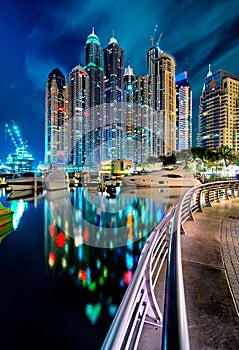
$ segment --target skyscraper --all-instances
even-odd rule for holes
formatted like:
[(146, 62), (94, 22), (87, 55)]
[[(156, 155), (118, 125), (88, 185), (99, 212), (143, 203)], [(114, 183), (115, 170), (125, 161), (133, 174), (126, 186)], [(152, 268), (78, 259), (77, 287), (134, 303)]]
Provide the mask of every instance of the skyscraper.
[(136, 76), (133, 82), (134, 102), (134, 117), (133, 119), (136, 126), (136, 130), (135, 132), (136, 136), (137, 146), (132, 159), (138, 163), (142, 163), (146, 161), (149, 157), (153, 155), (153, 128), (152, 119), (151, 94), (151, 89), (149, 76), (145, 75), (146, 76)]
[(79, 65), (72, 69), (69, 75), (69, 142), (70, 146), (69, 159), (69, 164), (73, 165), (77, 170), (82, 170), (83, 168), (91, 165), (90, 156), (90, 150), (89, 148), (90, 144), (89, 140), (90, 136), (89, 105), (89, 77), (86, 71)]
[(198, 131), (199, 129), (198, 140), (199, 146), (213, 150), (217, 149), (223, 146), (227, 145), (235, 151), (239, 151), (239, 121), (238, 117), (239, 113), (239, 77), (222, 70), (217, 71), (216, 73), (212, 73), (209, 64), (209, 70), (207, 74), (200, 99), (199, 114), (198, 122), (199, 120)]
[(125, 125), (126, 129), (125, 152), (125, 158), (129, 160), (135, 159), (135, 153), (137, 149), (136, 142), (136, 128), (137, 124), (134, 105), (133, 92), (133, 84), (134, 78), (133, 69), (129, 66), (125, 68), (124, 77), (124, 96), (125, 106), (124, 110), (125, 116), (124, 118), (126, 123)]
[(96, 166), (100, 163), (101, 159), (102, 134), (103, 114), (103, 63), (102, 50), (98, 36), (94, 32), (94, 27), (91, 34), (87, 38), (85, 48), (85, 63), (84, 70), (88, 73), (89, 79), (89, 108), (90, 144), (90, 157), (92, 166)]
[(124, 82), (124, 52), (120, 47), (117, 41), (113, 36), (110, 40), (107, 47), (104, 50), (104, 71), (105, 75), (104, 86), (104, 99), (105, 107), (103, 125), (103, 160), (111, 160), (125, 157), (125, 123), (123, 110), (124, 110), (123, 100)]
[(147, 51), (147, 68), (151, 83), (152, 93), (153, 125), (153, 156), (157, 157), (161, 155), (166, 155), (176, 150), (176, 98), (175, 75), (175, 66), (176, 64), (174, 58), (160, 49), (158, 43)]
[(66, 83), (65, 78), (63, 74), (60, 69), (56, 68), (48, 75), (48, 80), (46, 85), (45, 106), (45, 164), (51, 165), (52, 164), (67, 164), (69, 148), (68, 150), (68, 138), (67, 134), (68, 126), (68, 92)]
[(187, 73), (186, 71), (176, 76), (176, 135), (176, 150), (189, 150), (192, 146), (192, 92), (190, 83), (187, 77)]

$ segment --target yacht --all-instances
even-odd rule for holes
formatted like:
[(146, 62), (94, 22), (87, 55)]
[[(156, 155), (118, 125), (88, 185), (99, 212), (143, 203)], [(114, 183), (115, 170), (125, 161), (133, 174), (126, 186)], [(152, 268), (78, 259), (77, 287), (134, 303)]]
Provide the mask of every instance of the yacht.
[(68, 187), (68, 183), (67, 179), (66, 172), (62, 170), (54, 170), (47, 175), (45, 181), (44, 181), (46, 189), (50, 191), (66, 189)]
[(18, 174), (13, 174), (15, 175), (11, 178), (6, 180), (7, 186), (13, 191), (32, 190), (34, 190), (36, 188), (42, 187), (42, 177), (37, 175), (36, 173), (32, 172), (28, 171), (30, 172), (25, 172), (20, 175)]
[(191, 187), (196, 186), (201, 184), (199, 180), (195, 178), (193, 173), (179, 167), (175, 167), (171, 168), (164, 168), (146, 173), (145, 172), (137, 175), (131, 175), (127, 176), (122, 179), (122, 186), (126, 186), (138, 188), (143, 187), (154, 187), (158, 188), (163, 187)]

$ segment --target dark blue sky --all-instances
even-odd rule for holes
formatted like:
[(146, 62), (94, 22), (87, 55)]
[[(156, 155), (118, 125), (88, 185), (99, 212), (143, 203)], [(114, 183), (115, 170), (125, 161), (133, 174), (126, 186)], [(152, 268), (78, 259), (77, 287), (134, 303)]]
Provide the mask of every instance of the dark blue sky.
[(162, 34), (160, 45), (162, 50), (174, 56), (176, 63), (176, 75), (187, 70), (193, 93), (194, 126), (196, 123), (200, 94), (210, 63), (212, 72), (222, 69), (239, 76), (239, 38), (238, 34), (239, 12), (239, 0), (203, 0), (199, 1), (181, 0), (153, 0), (141, 1), (90, 0), (86, 1), (80, 0), (9, 0), (2, 3), (0, 14), (0, 42), (1, 46), (0, 59), (1, 80), (0, 91), (1, 110), (0, 119), (0, 135), (1, 139), (0, 160), (4, 162), (9, 152), (13, 152), (15, 148), (9, 136), (5, 132), (5, 123), (11, 124), (13, 120), (19, 127), (23, 138), (27, 143), (37, 162), (44, 159), (44, 125), (45, 85), (49, 74), (53, 68), (59, 67), (67, 78), (70, 71), (78, 64), (84, 65), (84, 47), (87, 37), (91, 32), (93, 25), (100, 40), (102, 48), (106, 47), (114, 29), (115, 37), (125, 53), (125, 65), (130, 64), (136, 75), (146, 74), (146, 54), (151, 45), (150, 37), (153, 33), (156, 24), (158, 24), (155, 40)]

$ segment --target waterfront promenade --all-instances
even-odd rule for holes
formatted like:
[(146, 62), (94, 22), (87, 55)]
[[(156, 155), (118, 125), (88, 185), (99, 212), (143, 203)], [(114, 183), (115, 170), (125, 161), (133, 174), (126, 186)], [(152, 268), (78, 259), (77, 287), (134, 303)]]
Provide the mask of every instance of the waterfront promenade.
[[(194, 213), (194, 221), (186, 221), (183, 226), (187, 234), (181, 236), (182, 255), (184, 283), (189, 333), (190, 347), (191, 350), (218, 349), (232, 350), (239, 349), (239, 198), (231, 199), (218, 203), (212, 203), (212, 207), (203, 207), (203, 212), (198, 212)], [(161, 327), (155, 328), (149, 325), (145, 325), (140, 339), (139, 350), (154, 350), (161, 348), (161, 337), (162, 331)], [(156, 292), (156, 297), (159, 298), (159, 304), (161, 308), (163, 299), (162, 292), (163, 278), (159, 283)]]

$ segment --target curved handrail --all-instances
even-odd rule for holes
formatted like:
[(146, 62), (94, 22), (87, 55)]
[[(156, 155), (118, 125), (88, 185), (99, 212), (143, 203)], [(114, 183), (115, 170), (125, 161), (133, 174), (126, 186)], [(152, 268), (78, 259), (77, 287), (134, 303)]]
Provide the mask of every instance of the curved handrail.
[[(146, 287), (146, 282), (144, 277), (145, 271), (149, 268), (148, 264), (152, 260), (150, 259), (156, 244), (159, 242), (165, 230), (167, 229), (168, 225), (167, 223), (171, 220), (173, 216), (174, 210), (173, 205), (167, 213), (160, 222), (158, 226), (153, 231), (148, 239), (145, 244), (142, 251), (137, 268), (129, 285), (124, 296), (116, 314), (106, 337), (102, 346), (101, 350), (105, 350), (120, 349), (123, 345), (126, 334), (128, 332), (128, 328), (134, 316), (135, 309), (140, 298), (141, 292), (145, 293)], [(160, 318), (160, 315), (157, 316)]]
[[(232, 180), (230, 181), (212, 182), (194, 187), (187, 191), (170, 209), (150, 235), (143, 248), (137, 268), (123, 298), (103, 344), (101, 350), (124, 349), (136, 349), (143, 326), (142, 324), (146, 319), (146, 315), (150, 306), (154, 314), (155, 318), (152, 324), (163, 325), (161, 349), (179, 349), (186, 350), (190, 349), (185, 300), (183, 277), (181, 253), (181, 242), (180, 235), (184, 233), (183, 224), (189, 219), (194, 220), (193, 213), (197, 211), (202, 211), (202, 206), (210, 206), (212, 201), (218, 201), (231, 197), (235, 197), (235, 190), (239, 196), (239, 180)], [(152, 270), (152, 265), (155, 261), (154, 257), (154, 253), (158, 245), (163, 246), (168, 239), (164, 233), (167, 233), (170, 239), (169, 244), (166, 277), (163, 319), (161, 316), (158, 306), (154, 304), (156, 299), (153, 293), (152, 286), (156, 283), (150, 283), (150, 288), (147, 279), (153, 276), (148, 272)], [(166, 253), (164, 252), (163, 257), (165, 258)]]
[[(184, 231), (182, 225), (189, 218), (193, 219), (193, 212), (202, 210), (202, 205), (211, 205), (212, 201), (220, 202), (220, 199), (229, 199), (229, 189), (231, 189), (231, 196), (235, 197), (235, 187), (237, 187), (237, 193), (238, 195), (239, 182), (235, 180), (233, 181), (226, 181), (210, 183), (194, 187), (185, 193), (179, 200), (176, 206), (171, 234), (166, 277), (165, 294), (162, 341), (161, 349), (177, 349), (186, 350), (190, 348), (187, 320), (185, 297), (184, 288), (182, 268), (181, 249), (181, 243), (180, 234)], [(214, 195), (211, 198), (210, 193)]]

